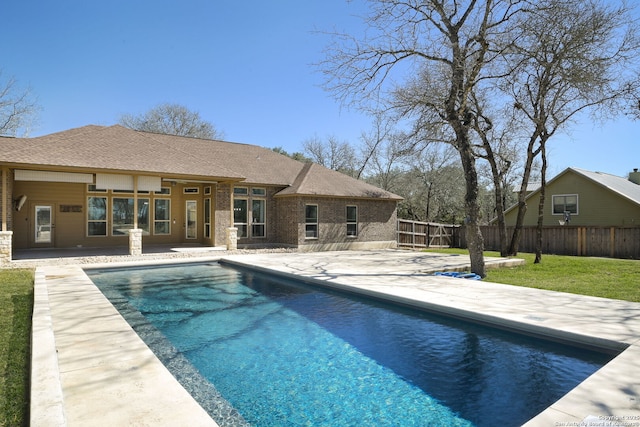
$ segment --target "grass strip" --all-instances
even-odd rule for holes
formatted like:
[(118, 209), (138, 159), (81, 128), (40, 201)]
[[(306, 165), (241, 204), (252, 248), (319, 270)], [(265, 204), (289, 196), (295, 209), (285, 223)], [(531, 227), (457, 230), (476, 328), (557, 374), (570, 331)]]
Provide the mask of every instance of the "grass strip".
[[(520, 258), (525, 260), (525, 265), (509, 268), (487, 269), (486, 281), (505, 284), (592, 296), (636, 302), (640, 302), (640, 260), (633, 260), (553, 255), (543, 255), (542, 262), (534, 265), (535, 254), (523, 253), (514, 258)], [(430, 249), (427, 251), (449, 253), (468, 254), (466, 250), (454, 249)], [(485, 257), (500, 257), (499, 252), (485, 252)]]
[(25, 269), (5, 269), (0, 271), (0, 426), (28, 426), (29, 410), (30, 335), (33, 304), (34, 271)]

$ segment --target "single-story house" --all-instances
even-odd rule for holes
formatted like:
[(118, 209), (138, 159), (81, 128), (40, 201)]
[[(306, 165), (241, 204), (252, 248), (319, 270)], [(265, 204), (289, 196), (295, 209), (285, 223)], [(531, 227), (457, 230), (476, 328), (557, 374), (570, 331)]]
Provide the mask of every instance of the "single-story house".
[(144, 244), (194, 244), (231, 247), (280, 246), (312, 250), (395, 247), (396, 243), (397, 203), (402, 197), (316, 164), (306, 164), (259, 146), (136, 131), (118, 125), (102, 126), (89, 125), (48, 135), (31, 138), (0, 137), (0, 166), (2, 170), (0, 252), (10, 257), (10, 248), (49, 248), (130, 246), (132, 253), (139, 253)]
[[(552, 179), (547, 182), (545, 196), (545, 205), (543, 225), (548, 226), (557, 225), (623, 227), (633, 227), (640, 226), (640, 172), (636, 169), (625, 178), (601, 172), (593, 172), (571, 167), (566, 169)], [(527, 209), (524, 221), (524, 226), (536, 226), (538, 218), (538, 206), (540, 198), (540, 187), (527, 194), (526, 200)], [(505, 212), (506, 225), (511, 226), (516, 225), (517, 205), (512, 207)]]

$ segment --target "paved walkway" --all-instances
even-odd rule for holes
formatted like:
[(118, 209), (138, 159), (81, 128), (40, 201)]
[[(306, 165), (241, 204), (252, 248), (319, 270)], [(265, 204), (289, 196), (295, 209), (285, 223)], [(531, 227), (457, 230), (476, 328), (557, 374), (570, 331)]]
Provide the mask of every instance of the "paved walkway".
[[(627, 417), (624, 425), (640, 425), (640, 304), (538, 290), (485, 282), (432, 276), (432, 271), (459, 270), (469, 265), (468, 257), (406, 251), (367, 251), (225, 255), (187, 258), (189, 261), (221, 258), (225, 262), (297, 276), (335, 287), (346, 288), (448, 313), (595, 346), (602, 346), (625, 351), (532, 421), (526, 426), (557, 426), (580, 422), (591, 416)], [(38, 266), (35, 289), (32, 410), (32, 426), (170, 425), (216, 425), (173, 378), (91, 282), (78, 265)], [(488, 265), (508, 262), (502, 259), (489, 259)], [(156, 259), (145, 262), (164, 262)]]

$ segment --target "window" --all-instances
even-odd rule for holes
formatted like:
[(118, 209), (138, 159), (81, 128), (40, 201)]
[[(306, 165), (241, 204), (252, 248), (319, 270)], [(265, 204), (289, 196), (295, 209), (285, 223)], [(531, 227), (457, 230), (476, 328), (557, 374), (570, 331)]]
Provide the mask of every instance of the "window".
[(262, 198), (266, 196), (266, 189), (262, 188), (234, 187), (234, 227), (238, 229), (238, 238), (262, 238), (266, 237), (266, 199)]
[[(211, 236), (211, 199), (207, 197), (204, 201), (204, 232), (205, 238), (210, 238)], [(206, 189), (205, 187), (205, 191), (206, 193)], [(206, 187), (209, 188), (210, 190), (210, 187)]]
[(357, 206), (346, 206), (346, 217), (347, 233), (347, 237), (357, 237), (358, 233), (357, 212)]
[(237, 234), (238, 238), (248, 237), (247, 232), (248, 213), (247, 211), (248, 203), (248, 199), (234, 199), (234, 208), (233, 212), (234, 218), (234, 227), (238, 229)]
[(171, 195), (171, 187), (162, 187), (160, 191), (154, 191), (154, 194), (159, 195)]
[[(124, 235), (128, 235), (128, 231), (134, 228), (134, 198), (122, 198), (114, 197), (112, 200), (112, 236)], [(143, 198), (138, 198), (138, 210), (137, 214), (138, 222), (138, 227), (148, 234), (149, 230), (149, 199)]]
[(187, 200), (185, 203), (186, 230), (186, 239), (197, 239), (198, 222), (197, 215), (198, 217), (197, 211), (198, 212), (197, 200)]
[(87, 220), (87, 236), (107, 236), (107, 197), (88, 197)]
[(171, 223), (170, 219), (171, 215), (170, 210), (170, 199), (154, 199), (154, 235), (168, 235), (172, 233), (170, 227)]
[(305, 205), (305, 238), (310, 239), (318, 239), (318, 205)]
[(265, 205), (266, 201), (263, 199), (252, 199), (252, 214), (251, 233), (252, 237), (265, 237)]
[(572, 195), (552, 195), (553, 203), (553, 215), (562, 215), (566, 212), (573, 214), (578, 214), (578, 197), (577, 193)]
[(147, 235), (149, 234), (150, 218), (150, 200), (146, 198), (138, 198), (138, 228), (143, 230), (143, 234)]

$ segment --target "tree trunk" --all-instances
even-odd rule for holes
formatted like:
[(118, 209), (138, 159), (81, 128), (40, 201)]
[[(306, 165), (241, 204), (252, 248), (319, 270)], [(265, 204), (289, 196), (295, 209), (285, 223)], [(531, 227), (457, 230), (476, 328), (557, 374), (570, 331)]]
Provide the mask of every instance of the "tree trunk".
[(542, 259), (542, 250), (543, 240), (542, 236), (544, 213), (546, 181), (546, 172), (547, 164), (545, 144), (546, 141), (541, 141), (541, 157), (542, 161), (541, 172), (541, 181), (540, 196), (538, 208), (538, 217), (536, 231), (536, 239), (535, 258), (534, 263), (540, 263)]
[(520, 189), (518, 193), (518, 210), (515, 224), (508, 252), (508, 255), (512, 256), (516, 256), (518, 252), (518, 247), (527, 207), (526, 200), (527, 188), (531, 174), (531, 171), (534, 159), (539, 152), (539, 149), (534, 151), (533, 147), (534, 147), (539, 134), (538, 129), (530, 139), (527, 149), (527, 158), (524, 167), (523, 176)]
[[(485, 134), (481, 134), (483, 140), (483, 144), (487, 153), (486, 158), (490, 165), (492, 173), (492, 177), (494, 185), (495, 209), (497, 217), (497, 223), (499, 234), (500, 253), (502, 257), (506, 257), (508, 254), (508, 244), (506, 222), (504, 213), (505, 209), (504, 188), (501, 177), (501, 173), (497, 164), (495, 155), (491, 146)], [(478, 128), (476, 130), (480, 135), (480, 129)]]
[(485, 265), (483, 252), (484, 250), (484, 240), (479, 226), (480, 210), (478, 203), (478, 182), (477, 173), (475, 165), (475, 158), (467, 138), (463, 137), (464, 141), (459, 141), (459, 151), (465, 175), (466, 188), (465, 199), (465, 212), (467, 216), (465, 221), (466, 236), (471, 264), (471, 271), (483, 278), (486, 277)]

